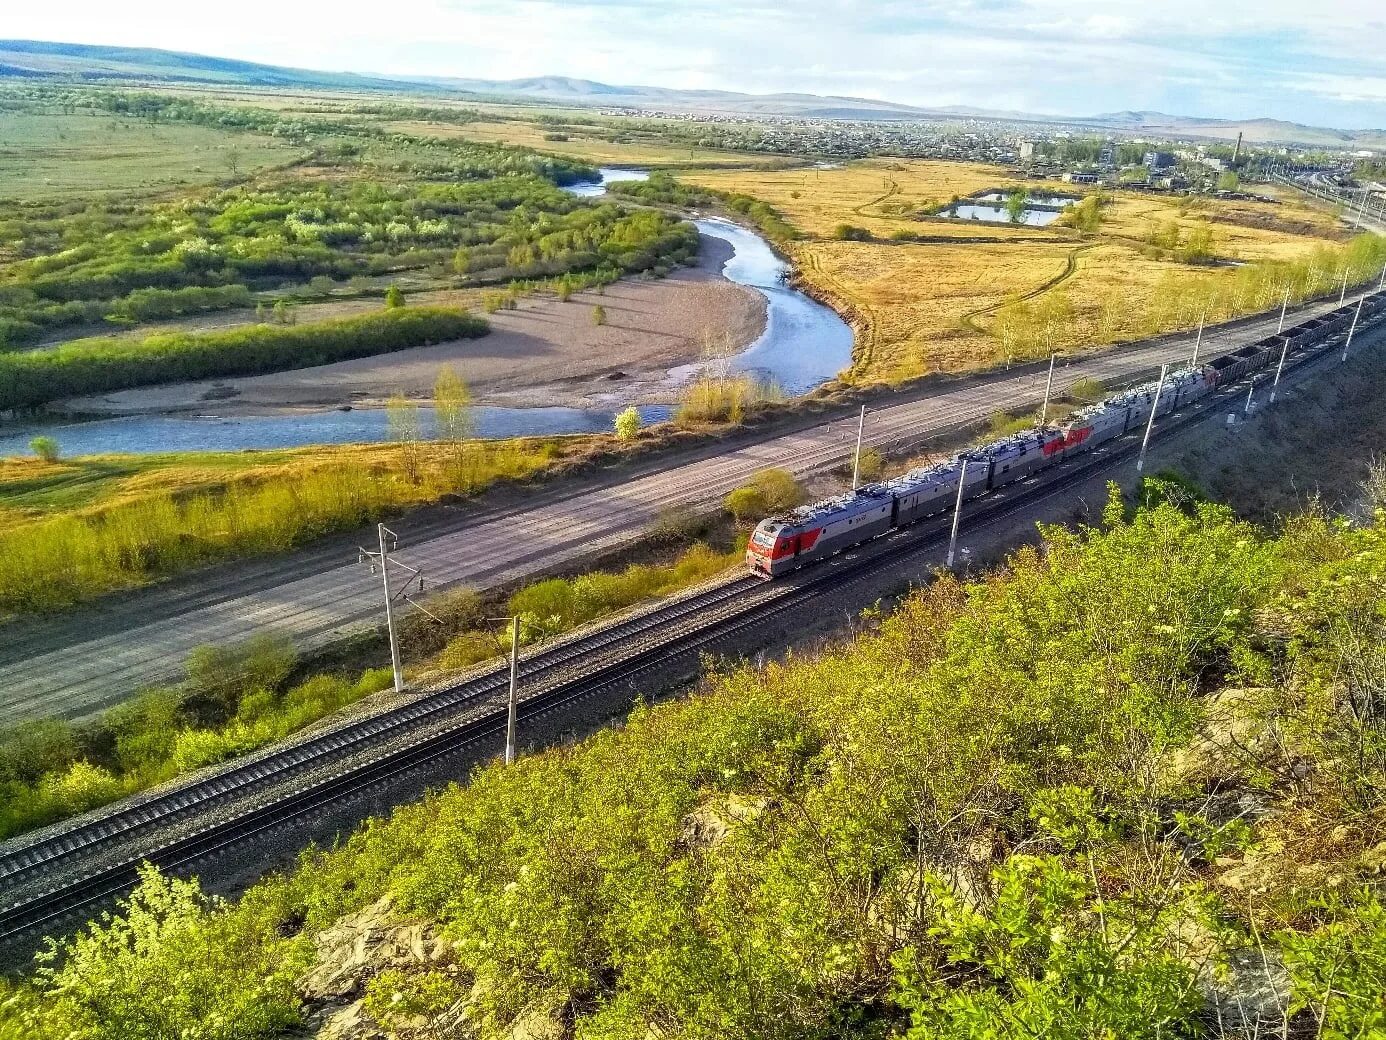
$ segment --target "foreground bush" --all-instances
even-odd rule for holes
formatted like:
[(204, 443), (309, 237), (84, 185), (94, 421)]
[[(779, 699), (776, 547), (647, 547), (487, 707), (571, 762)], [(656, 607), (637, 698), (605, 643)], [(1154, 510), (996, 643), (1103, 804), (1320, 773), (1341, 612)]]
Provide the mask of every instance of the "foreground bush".
[(51, 400), (159, 383), (255, 374), (309, 367), (456, 339), (483, 336), (489, 329), (485, 321), (460, 310), (441, 308), (408, 308), (295, 326), (255, 324), (216, 332), (159, 334), (138, 341), (112, 338), (71, 341), (49, 350), (0, 354), (0, 409), (35, 407)]
[[(518, 1021), (579, 1037), (908, 1037), (912, 1040), (1279, 1035), (1378, 1036), (1384, 924), (1378, 869), (1386, 828), (1386, 742), (1371, 706), (1386, 680), (1386, 537), (1311, 519), (1270, 540), (1212, 507), (1191, 516), (1165, 504), (1129, 520), (1111, 507), (1104, 533), (1047, 532), (1043, 547), (1018, 552), (1005, 571), (968, 586), (945, 576), (840, 651), (713, 679), (700, 696), (636, 712), (624, 728), (475, 774), (474, 780), (365, 828), (337, 852), (308, 854), (293, 875), (260, 883), (237, 906), (202, 908), (191, 892), (149, 917), (168, 884), (149, 877), (133, 912), (147, 938), (131, 956), (123, 923), (96, 925), (56, 972), (31, 978), (10, 1000), (11, 1017), (28, 1008), (33, 1037), (133, 1035), (111, 1009), (134, 977), (197, 997), (207, 1038), (266, 1036), (300, 1010), (282, 981), (312, 964), (312, 936), (338, 918), (393, 891), (399, 913), (434, 919), (454, 946), (449, 972), (393, 971), (367, 989), (367, 1007), (387, 1015), (394, 998), (434, 1010), (466, 999), (468, 1027), (481, 1037), (509, 1036)], [(184, 1002), (138, 1002), (144, 1035), (177, 1035)], [(222, 938), (237, 962), (203, 971), (193, 954)]]

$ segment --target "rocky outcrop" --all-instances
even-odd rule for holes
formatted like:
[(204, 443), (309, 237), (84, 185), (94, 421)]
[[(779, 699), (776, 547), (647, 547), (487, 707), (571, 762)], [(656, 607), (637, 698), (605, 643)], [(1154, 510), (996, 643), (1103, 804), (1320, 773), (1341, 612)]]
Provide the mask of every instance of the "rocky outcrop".
[[(342, 919), (316, 938), (317, 963), (297, 984), (298, 991), (307, 1006), (305, 1017), (310, 1033), (319, 1040), (383, 1040), (396, 1034), (385, 1031), (366, 1011), (363, 1004), (367, 982), (386, 969), (423, 970), (449, 966), (453, 947), (439, 936), (435, 927), (425, 923), (400, 923), (391, 916), (392, 901), (388, 896), (357, 913)], [(471, 1034), (453, 1029), (449, 1034), (460, 1038)]]

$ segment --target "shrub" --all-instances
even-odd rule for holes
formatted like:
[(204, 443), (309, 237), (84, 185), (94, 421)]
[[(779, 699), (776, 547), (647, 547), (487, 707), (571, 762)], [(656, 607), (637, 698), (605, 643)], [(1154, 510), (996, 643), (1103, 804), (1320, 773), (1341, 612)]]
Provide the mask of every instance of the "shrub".
[(632, 405), (619, 413), (614, 420), (614, 431), (618, 439), (622, 441), (631, 441), (636, 437), (642, 426), (642, 421), (639, 411)]
[(602, 304), (597, 304), (592, 307), (591, 316), (593, 326), (602, 326), (606, 324), (607, 320), (607, 313), (605, 308)]
[(386, 291), (384, 301), (385, 308), (391, 310), (405, 307), (405, 299), (403, 293), (397, 285), (390, 285)]
[(764, 494), (756, 486), (748, 485), (735, 489), (724, 498), (724, 506), (738, 523), (747, 523), (761, 519), (769, 513)]
[(60, 460), (60, 447), (56, 439), (50, 436), (44, 435), (35, 437), (30, 441), (29, 446), (32, 452), (43, 461), (51, 463)]
[(863, 228), (844, 223), (838, 225), (834, 228), (833, 237), (839, 240), (850, 241), (871, 241), (873, 237), (868, 229)]

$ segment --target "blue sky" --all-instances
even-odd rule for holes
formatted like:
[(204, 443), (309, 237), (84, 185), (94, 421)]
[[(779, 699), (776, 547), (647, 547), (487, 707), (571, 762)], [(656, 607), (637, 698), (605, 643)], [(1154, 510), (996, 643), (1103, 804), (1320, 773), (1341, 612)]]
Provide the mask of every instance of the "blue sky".
[(182, 0), (54, 0), (8, 9), (0, 19), (0, 36), (168, 48), (323, 69), (496, 78), (559, 74), (619, 83), (856, 95), (927, 105), (959, 104), (1070, 115), (1137, 109), (1234, 118), (1265, 116), (1333, 126), (1386, 128), (1386, 0), (1142, 0), (882, 0), (731, 0), (391, 0), (239, 0), (233, 5), (195, 5)]

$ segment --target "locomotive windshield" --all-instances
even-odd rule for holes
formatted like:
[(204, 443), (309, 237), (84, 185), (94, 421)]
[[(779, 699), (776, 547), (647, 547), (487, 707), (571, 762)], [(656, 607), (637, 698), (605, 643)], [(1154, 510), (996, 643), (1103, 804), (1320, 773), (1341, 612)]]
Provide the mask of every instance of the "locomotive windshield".
[(764, 548), (772, 548), (776, 540), (775, 533), (761, 529), (757, 529), (752, 538), (752, 542), (757, 545)]

